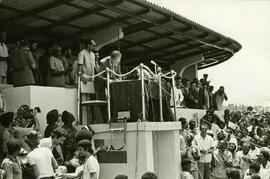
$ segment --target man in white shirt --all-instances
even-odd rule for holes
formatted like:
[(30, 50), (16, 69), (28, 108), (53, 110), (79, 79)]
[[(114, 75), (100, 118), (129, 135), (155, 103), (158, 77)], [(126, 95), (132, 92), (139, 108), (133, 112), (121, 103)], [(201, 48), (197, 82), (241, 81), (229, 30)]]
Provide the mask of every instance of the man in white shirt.
[(59, 156), (59, 158), (55, 156), (56, 157), (58, 162), (61, 163), (64, 161), (62, 150), (60, 146), (64, 141), (66, 139), (67, 133), (63, 128), (57, 128), (52, 132), (51, 137), (47, 138), (44, 138), (40, 140), (40, 143), (38, 147), (42, 147), (49, 148), (52, 152), (55, 149)]
[(33, 149), (32, 151), (28, 153), (27, 157), (30, 165), (31, 166), (35, 176), (38, 179), (53, 179), (54, 177), (54, 171), (58, 166), (56, 161), (50, 149), (46, 147), (37, 147), (39, 143), (39, 141), (38, 134), (36, 133), (30, 136), (26, 136), (29, 137), (31, 137), (27, 139), (27, 141), (33, 144)]
[(214, 141), (212, 137), (208, 135), (207, 136), (208, 125), (204, 123), (203, 123), (200, 128), (200, 134), (199, 134), (195, 136), (193, 141), (193, 145), (199, 147), (201, 155), (199, 161), (198, 160), (199, 174), (202, 179), (210, 179), (210, 175), (211, 173), (210, 168), (210, 164), (212, 160), (212, 153), (214, 149)]
[(7, 67), (8, 69), (7, 63), (8, 57), (9, 59), (8, 49), (5, 43), (6, 39), (6, 32), (0, 32), (0, 83), (2, 84), (6, 84), (7, 82)]
[(181, 78), (179, 77), (175, 77), (175, 86), (172, 86), (171, 93), (170, 106), (174, 106), (173, 95), (173, 91), (174, 93), (174, 97), (176, 105), (176, 107), (181, 107), (181, 104), (184, 99), (184, 98), (181, 87)]
[(94, 156), (93, 153), (94, 151), (92, 150), (91, 143), (89, 140), (84, 139), (84, 140), (79, 141), (77, 145), (78, 146), (78, 150), (79, 154), (83, 155), (86, 157), (86, 161), (84, 165), (84, 169), (82, 179), (99, 179), (100, 168), (99, 164), (97, 160)]
[[(96, 64), (95, 59), (95, 55), (93, 52), (94, 49), (96, 45), (95, 41), (90, 39), (86, 39), (84, 43), (85, 47), (86, 48), (81, 51), (80, 52), (78, 56), (78, 74), (80, 75), (84, 74), (88, 76), (93, 76), (95, 73)], [(82, 80), (84, 79), (83, 77)]]
[(54, 177), (54, 169), (58, 168), (57, 162), (56, 161), (53, 155), (51, 150), (49, 148), (41, 147), (39, 148), (37, 148), (32, 151), (27, 155), (30, 165), (32, 168), (37, 179), (53, 179)]

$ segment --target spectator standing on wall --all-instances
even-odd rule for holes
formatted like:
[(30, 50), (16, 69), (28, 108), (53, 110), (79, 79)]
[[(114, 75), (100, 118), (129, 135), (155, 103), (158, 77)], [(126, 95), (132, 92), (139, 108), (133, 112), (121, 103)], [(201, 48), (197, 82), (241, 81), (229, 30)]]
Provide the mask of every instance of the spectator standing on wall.
[(225, 100), (227, 101), (228, 99), (223, 86), (220, 86), (219, 90), (216, 91), (214, 95), (214, 97), (216, 105), (216, 110), (222, 110), (223, 106), (224, 99)]
[(36, 68), (34, 70), (33, 68), (33, 73), (36, 85), (41, 85), (42, 80), (41, 79), (41, 75), (39, 67), (39, 55), (37, 51), (38, 45), (39, 44), (35, 41), (32, 41), (30, 45), (30, 49), (35, 63), (36, 64)]
[(190, 85), (190, 81), (186, 79), (183, 79), (183, 86), (182, 90), (184, 98), (183, 103), (185, 106), (185, 107), (189, 108), (190, 107), (189, 92)]
[(12, 81), (13, 79), (13, 85), (16, 86), (35, 85), (35, 81), (33, 73), (33, 70), (36, 69), (36, 64), (34, 60), (33, 56), (30, 50), (30, 45), (28, 41), (24, 40), (23, 39), (20, 43), (20, 47), (19, 49), (15, 51), (15, 53), (10, 60), (14, 71), (13, 72), (13, 76)]
[(201, 109), (209, 109), (210, 107), (210, 102), (209, 98), (208, 85), (207, 83), (203, 83), (202, 86), (203, 87), (199, 89), (199, 104)]
[[(176, 107), (181, 107), (182, 101), (184, 100), (184, 96), (182, 92), (181, 86), (182, 86), (181, 82), (181, 78), (178, 76), (176, 77), (175, 78), (175, 87), (174, 85), (171, 89), (171, 91), (170, 106), (174, 106), (174, 101), (175, 99)], [(175, 98), (173, 101), (173, 94), (174, 94), (174, 98)], [(174, 90), (174, 93), (173, 92), (172, 90)]]
[(60, 87), (64, 87), (65, 85), (65, 74), (66, 72), (63, 63), (61, 59), (61, 54), (62, 50), (60, 46), (56, 45), (55, 44), (52, 48), (52, 55), (49, 59), (49, 68), (47, 78), (47, 86)]
[(6, 84), (7, 82), (7, 71), (8, 67), (7, 62), (9, 58), (8, 49), (6, 43), (5, 45), (6, 40), (6, 36), (7, 36), (6, 32), (2, 31), (1, 33), (0, 31), (0, 83), (2, 84)]
[(214, 88), (213, 86), (209, 86), (209, 91), (208, 89), (209, 95), (208, 93), (209, 97), (209, 104), (211, 109), (214, 109), (215, 105), (214, 94), (213, 92)]
[(45, 50), (45, 51), (39, 58), (39, 66), (38, 64), (40, 71), (42, 80), (41, 85), (44, 85), (44, 87), (47, 83), (47, 78), (49, 66), (49, 59), (51, 56), (51, 47), (48, 46)]
[(190, 107), (194, 109), (199, 109), (199, 93), (198, 89), (196, 85), (197, 85), (195, 81), (194, 80), (191, 84), (191, 86), (189, 90), (189, 97), (190, 103)]

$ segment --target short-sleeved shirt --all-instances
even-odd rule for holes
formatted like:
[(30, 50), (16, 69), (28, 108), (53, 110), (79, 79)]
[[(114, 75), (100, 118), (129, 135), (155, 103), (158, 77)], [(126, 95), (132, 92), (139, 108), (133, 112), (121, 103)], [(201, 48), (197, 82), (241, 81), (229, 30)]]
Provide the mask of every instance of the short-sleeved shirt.
[(90, 52), (85, 49), (81, 51), (78, 56), (78, 65), (82, 65), (83, 73), (89, 76), (93, 76), (95, 73), (95, 54), (92, 52)]
[[(193, 145), (197, 146), (201, 149), (199, 150), (205, 150), (207, 151), (211, 149), (212, 148), (214, 148), (215, 144), (214, 146), (214, 141), (212, 137), (208, 135), (207, 134), (205, 138), (204, 138), (200, 135), (202, 134), (197, 134), (194, 138), (193, 143), (194, 141)], [(210, 163), (212, 160), (212, 155), (211, 153), (203, 154), (201, 153), (200, 159), (199, 162), (204, 163)]]
[(7, 175), (14, 179), (22, 179), (22, 171), (21, 166), (17, 159), (15, 159), (10, 156), (9, 156), (3, 160), (1, 167), (2, 168), (6, 171)]
[(54, 176), (54, 172), (52, 164), (52, 160), (53, 156), (52, 152), (49, 148), (41, 147), (39, 148), (37, 148), (32, 151), (27, 155), (30, 165), (36, 165), (39, 172), (39, 174), (38, 179), (41, 178), (46, 177), (50, 177)]
[[(2, 77), (6, 77), (7, 73), (7, 61), (5, 60), (0, 60), (0, 76)], [(1, 43), (0, 41), (0, 57), (9, 57), (8, 50), (8, 49), (5, 43)]]
[(0, 41), (0, 57), (9, 57), (8, 50), (8, 49), (5, 43), (1, 43)]
[(100, 168), (99, 164), (97, 160), (94, 156), (91, 155), (87, 160), (84, 165), (84, 168), (83, 175), (82, 179), (89, 179), (91, 178), (90, 175), (91, 177), (90, 173), (96, 173), (97, 175), (97, 179), (99, 179)]

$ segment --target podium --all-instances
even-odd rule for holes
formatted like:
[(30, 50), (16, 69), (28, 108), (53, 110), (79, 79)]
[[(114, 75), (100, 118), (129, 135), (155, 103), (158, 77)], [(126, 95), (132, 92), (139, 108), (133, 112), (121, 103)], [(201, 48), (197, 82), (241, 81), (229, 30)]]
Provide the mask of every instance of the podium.
[(95, 145), (102, 144), (109, 146), (113, 145), (114, 149), (122, 147), (122, 150), (117, 150), (105, 152), (97, 156), (101, 167), (100, 171), (100, 179), (104, 179), (113, 178), (117, 175), (124, 174), (133, 179), (140, 179), (144, 173), (150, 171), (156, 173), (159, 178), (180, 179), (180, 149), (179, 130), (181, 125), (180, 122), (131, 122), (126, 124), (126, 131), (111, 132), (108, 124), (95, 124), (91, 126), (95, 131), (94, 141)]
[[(110, 86), (111, 94), (111, 112), (112, 118), (117, 118), (118, 116), (118, 112), (130, 112), (130, 118), (129, 122), (136, 122), (140, 116), (142, 112), (142, 108), (141, 87), (141, 81), (139, 80), (127, 80), (123, 81), (119, 81), (111, 82)], [(147, 97), (145, 101), (146, 107), (146, 114), (148, 114), (148, 108), (147, 106), (148, 102)], [(145, 84), (145, 91), (147, 90), (147, 86)]]

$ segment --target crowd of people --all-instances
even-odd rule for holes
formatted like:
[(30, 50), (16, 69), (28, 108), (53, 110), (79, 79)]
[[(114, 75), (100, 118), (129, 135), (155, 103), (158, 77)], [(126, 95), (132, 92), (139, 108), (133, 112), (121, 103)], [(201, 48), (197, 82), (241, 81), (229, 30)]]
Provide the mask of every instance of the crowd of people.
[[(108, 149), (103, 146), (94, 146), (93, 136), (95, 133), (91, 126), (84, 126), (78, 131), (73, 125), (75, 118), (72, 113), (65, 111), (61, 113), (55, 108), (47, 113), (46, 117), (47, 121), (47, 125), (43, 137), (45, 138), (41, 138), (39, 121), (35, 110), (33, 110), (29, 119), (23, 118), (12, 112), (6, 112), (0, 116), (0, 165), (0, 179), (44, 179), (67, 178), (98, 179), (100, 174), (100, 166), (96, 156), (100, 152)], [(142, 176), (142, 179), (157, 179), (157, 177), (154, 173), (148, 172)], [(129, 177), (125, 175), (119, 175), (111, 178), (120, 179), (126, 179)], [(30, 122), (32, 125), (28, 125)]]
[[(227, 96), (225, 92), (224, 86), (220, 86), (220, 87), (215, 93), (214, 91), (214, 87), (210, 85), (211, 80), (210, 82), (208, 79), (208, 74), (204, 74), (203, 76), (204, 77), (199, 80), (195, 78), (190, 82), (191, 81), (186, 79), (182, 79), (178, 75), (175, 79), (175, 85), (174, 90), (176, 105), (178, 107), (183, 107), (195, 109), (209, 109), (213, 108), (216, 110), (222, 110), (224, 100), (228, 100)], [(173, 104), (173, 98), (171, 98), (171, 103), (170, 101), (171, 107)]]
[(258, 113), (253, 110), (251, 106), (245, 111), (230, 111), (226, 108), (222, 119), (217, 116), (212, 109), (206, 111), (207, 112), (200, 121), (200, 125), (196, 124), (195, 120), (188, 121), (184, 118), (180, 118), (179, 120), (182, 124), (182, 129), (180, 133), (180, 143), (182, 162), (182, 169), (187, 179), (240, 179), (269, 179), (270, 175), (270, 130), (269, 126), (270, 122), (270, 112)]
[(77, 75), (87, 75), (81, 78), (85, 81), (87, 76), (91, 76), (103, 70), (107, 67), (118, 73), (120, 72), (120, 67), (121, 53), (115, 49), (109, 56), (99, 60), (99, 53), (96, 48), (96, 44), (95, 40), (87, 39), (81, 42), (83, 49), (76, 55), (74, 57), (70, 48), (62, 50), (60, 46), (56, 44), (48, 46), (42, 55), (38, 49), (38, 42), (35, 41), (21, 40), (14, 44), (7, 46), (6, 42), (7, 38), (7, 33), (3, 31), (0, 34), (0, 83), (6, 83), (14, 85), (15, 87), (19, 86), (34, 85), (44, 86), (63, 87), (76, 84)]

